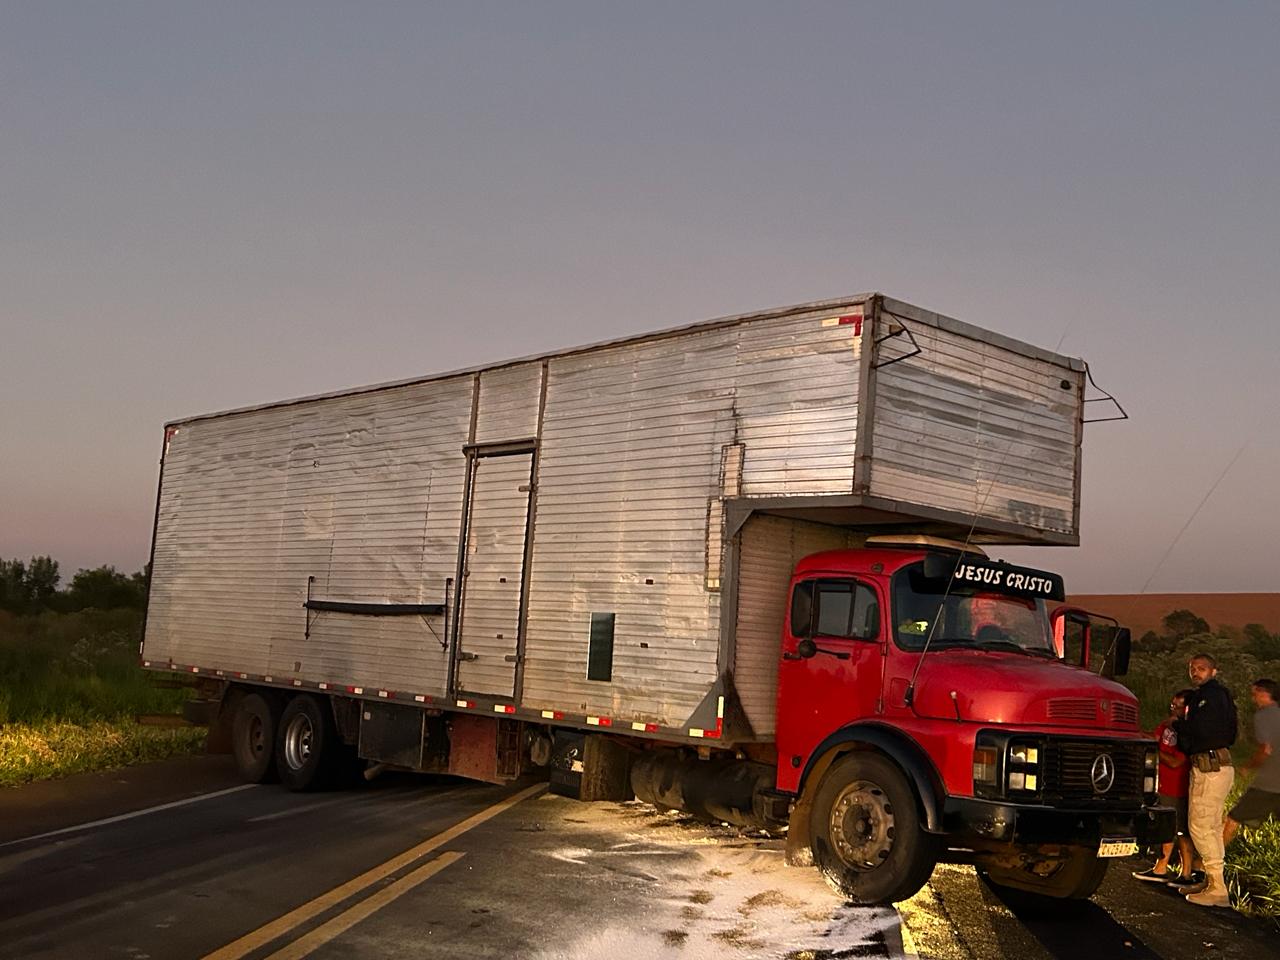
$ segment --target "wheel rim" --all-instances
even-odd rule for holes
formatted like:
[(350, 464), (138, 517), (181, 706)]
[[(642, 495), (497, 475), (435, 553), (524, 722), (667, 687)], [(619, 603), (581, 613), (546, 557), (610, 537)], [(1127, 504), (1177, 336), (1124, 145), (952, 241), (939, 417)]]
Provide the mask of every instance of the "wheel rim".
[(846, 785), (837, 796), (831, 808), (828, 834), (840, 859), (848, 866), (857, 870), (871, 870), (883, 864), (892, 849), (895, 833), (892, 805), (883, 789), (871, 782), (859, 780)]
[(251, 753), (256, 757), (262, 755), (266, 749), (266, 742), (265, 727), (261, 718), (253, 715), (250, 719), (247, 735), (248, 743)]
[(291, 719), (285, 731), (284, 744), (285, 759), (291, 769), (300, 771), (307, 763), (312, 753), (314, 730), (310, 719), (304, 714), (299, 714)]

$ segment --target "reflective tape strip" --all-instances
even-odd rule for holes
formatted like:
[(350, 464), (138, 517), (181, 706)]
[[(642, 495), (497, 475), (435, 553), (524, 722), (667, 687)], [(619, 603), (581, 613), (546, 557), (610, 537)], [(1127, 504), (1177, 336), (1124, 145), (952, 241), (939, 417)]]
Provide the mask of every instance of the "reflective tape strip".
[(329, 689), (329, 684), (325, 682), (321, 682), (317, 685), (319, 689), (325, 690)]
[(461, 708), (472, 708), (476, 705), (471, 701), (461, 700), (457, 700), (455, 705)]
[(512, 705), (498, 704), (494, 704), (493, 708), (495, 713), (511, 714), (515, 713), (516, 708)]
[(717, 708), (717, 718), (722, 720), (724, 713), (724, 697), (720, 696), (718, 699)]
[(658, 724), (654, 723), (638, 722), (633, 722), (631, 725), (632, 729), (636, 731), (647, 732), (657, 732), (658, 728)]
[(215, 675), (220, 677), (225, 676), (225, 675), (224, 671), (220, 670), (216, 670)]
[(296, 687), (300, 687), (303, 685), (303, 681), (300, 679), (294, 679), (292, 684)]
[(563, 719), (564, 715), (562, 711), (546, 710), (541, 710), (541, 717), (545, 719)]
[(385, 690), (379, 690), (377, 695), (381, 698), (386, 698), (389, 696), (389, 692)]
[(143, 666), (146, 667), (152, 666), (150, 661), (143, 661)]
[(364, 694), (364, 688), (357, 686), (352, 688), (352, 692), (356, 694)]
[(700, 728), (689, 728), (689, 736), (697, 738), (701, 738), (705, 736), (706, 732)]
[(263, 679), (266, 682), (273, 682), (273, 677), (271, 676), (264, 676)]
[(415, 695), (414, 698), (415, 701), (421, 703), (425, 703), (427, 698), (423, 695)]
[(193, 666), (194, 667), (190, 667), (190, 672), (195, 673), (199, 673), (201, 668), (197, 667)]
[(605, 717), (587, 716), (586, 721), (588, 725), (597, 726), (611, 726), (611, 718)]

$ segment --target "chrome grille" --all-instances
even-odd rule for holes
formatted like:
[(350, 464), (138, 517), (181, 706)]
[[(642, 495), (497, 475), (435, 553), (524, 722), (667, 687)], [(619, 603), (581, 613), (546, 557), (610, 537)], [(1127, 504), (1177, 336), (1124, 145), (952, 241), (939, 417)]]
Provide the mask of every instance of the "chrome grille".
[[(1118, 743), (1113, 741), (1065, 740), (1050, 740), (1045, 743), (1042, 766), (1043, 786), (1042, 798), (1050, 805), (1081, 805), (1102, 807), (1131, 806), (1142, 802), (1143, 759), (1146, 746), (1140, 743)], [(1095, 761), (1102, 754), (1110, 755), (1115, 767), (1114, 783), (1104, 794), (1095, 790), (1092, 775)]]

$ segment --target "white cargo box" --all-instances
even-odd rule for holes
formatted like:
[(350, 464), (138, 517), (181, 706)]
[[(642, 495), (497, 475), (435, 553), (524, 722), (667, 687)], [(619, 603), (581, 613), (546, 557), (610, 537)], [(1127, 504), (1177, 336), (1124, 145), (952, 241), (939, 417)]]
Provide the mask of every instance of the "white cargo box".
[(796, 558), (895, 530), (974, 538), (978, 543), (1077, 543), (1084, 364), (882, 296), (865, 295), (739, 316), (483, 368), (177, 421), (166, 426), (143, 657), (146, 667), (667, 736), (769, 739), (786, 582)]

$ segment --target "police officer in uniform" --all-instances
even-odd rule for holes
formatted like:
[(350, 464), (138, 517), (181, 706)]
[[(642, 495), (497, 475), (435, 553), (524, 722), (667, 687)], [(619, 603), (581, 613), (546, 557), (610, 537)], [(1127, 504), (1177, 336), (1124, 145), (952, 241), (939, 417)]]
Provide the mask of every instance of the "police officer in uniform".
[(1231, 907), (1223, 874), (1224, 864), (1223, 826), (1225, 802), (1233, 784), (1234, 774), (1230, 750), (1237, 737), (1237, 713), (1231, 694), (1216, 678), (1217, 668), (1215, 659), (1207, 653), (1197, 653), (1189, 659), (1188, 674), (1196, 693), (1188, 701), (1186, 716), (1176, 724), (1180, 749), (1187, 755), (1191, 767), (1188, 818), (1191, 837), (1204, 862), (1206, 878), (1204, 883), (1182, 889), (1187, 901), (1200, 906)]

